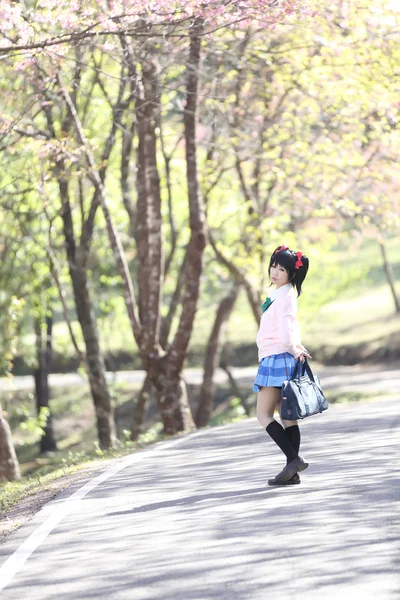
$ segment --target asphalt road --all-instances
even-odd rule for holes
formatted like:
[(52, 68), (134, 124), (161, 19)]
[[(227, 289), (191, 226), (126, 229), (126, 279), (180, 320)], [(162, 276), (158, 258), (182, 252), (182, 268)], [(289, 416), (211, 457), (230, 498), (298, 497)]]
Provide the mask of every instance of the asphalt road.
[(112, 463), (96, 478), (71, 488), (49, 504), (0, 548), (0, 600), (94, 599), (115, 600), (196, 600), (355, 599), (394, 600), (400, 598), (400, 413), (398, 401), (386, 401), (359, 404), (336, 405), (324, 414), (309, 418), (303, 424), (302, 454), (310, 463), (309, 469), (302, 474), (302, 485), (276, 489), (267, 486), (267, 479), (281, 469), (283, 462), (279, 451), (254, 419), (203, 431), (161, 444)]

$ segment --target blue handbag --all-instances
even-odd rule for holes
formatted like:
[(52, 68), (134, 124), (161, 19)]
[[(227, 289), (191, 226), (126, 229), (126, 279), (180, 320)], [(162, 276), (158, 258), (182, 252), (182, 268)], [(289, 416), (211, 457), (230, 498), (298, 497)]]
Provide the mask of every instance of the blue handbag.
[(281, 395), (281, 418), (285, 420), (300, 420), (312, 415), (320, 413), (328, 409), (328, 402), (324, 396), (318, 376), (313, 374), (307, 359), (302, 364), (299, 358), (297, 363), (291, 380), (286, 381), (282, 384)]

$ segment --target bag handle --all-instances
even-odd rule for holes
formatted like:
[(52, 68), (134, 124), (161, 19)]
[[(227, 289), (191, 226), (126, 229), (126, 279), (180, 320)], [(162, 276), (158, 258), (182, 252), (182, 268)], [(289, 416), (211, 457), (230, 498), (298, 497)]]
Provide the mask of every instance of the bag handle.
[(305, 371), (306, 371), (311, 381), (315, 382), (314, 376), (310, 366), (308, 362), (307, 358), (305, 358), (304, 365), (303, 375)]
[[(315, 380), (310, 366), (306, 357), (303, 363), (300, 359), (297, 359), (296, 365), (294, 370), (292, 379), (295, 379), (297, 376), (299, 380), (301, 378), (300, 377), (304, 376), (305, 372), (307, 372), (307, 374), (311, 381), (315, 382)], [(301, 368), (299, 368), (300, 366), (301, 364)]]
[[(299, 380), (300, 378), (300, 377), (304, 375), (304, 367), (303, 364), (300, 359), (297, 359), (296, 364), (292, 377), (292, 379), (296, 379), (297, 376)], [(301, 369), (303, 372), (301, 373), (300, 374)]]

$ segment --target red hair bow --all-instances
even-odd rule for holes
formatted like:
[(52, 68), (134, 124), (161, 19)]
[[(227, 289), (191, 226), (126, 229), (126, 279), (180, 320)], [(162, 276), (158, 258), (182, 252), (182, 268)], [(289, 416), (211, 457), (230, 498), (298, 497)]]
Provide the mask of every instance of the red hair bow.
[(285, 250), (287, 250), (290, 248), (287, 246), (283, 245), (277, 249), (274, 253), (274, 254)]
[(295, 265), (295, 269), (299, 269), (299, 267), (303, 266), (303, 263), (301, 259), (303, 255), (303, 253), (299, 251), (300, 252), (296, 252), (297, 260)]

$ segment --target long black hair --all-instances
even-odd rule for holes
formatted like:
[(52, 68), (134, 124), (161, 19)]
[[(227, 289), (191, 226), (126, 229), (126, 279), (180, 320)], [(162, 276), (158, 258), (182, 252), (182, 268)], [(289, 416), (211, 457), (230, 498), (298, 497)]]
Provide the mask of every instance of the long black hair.
[(271, 267), (275, 264), (277, 264), (284, 268), (288, 273), (289, 281), (297, 290), (298, 296), (300, 296), (302, 289), (302, 284), (307, 274), (309, 266), (309, 259), (305, 255), (289, 249), (287, 246), (278, 246), (271, 256), (269, 266), (269, 274)]

